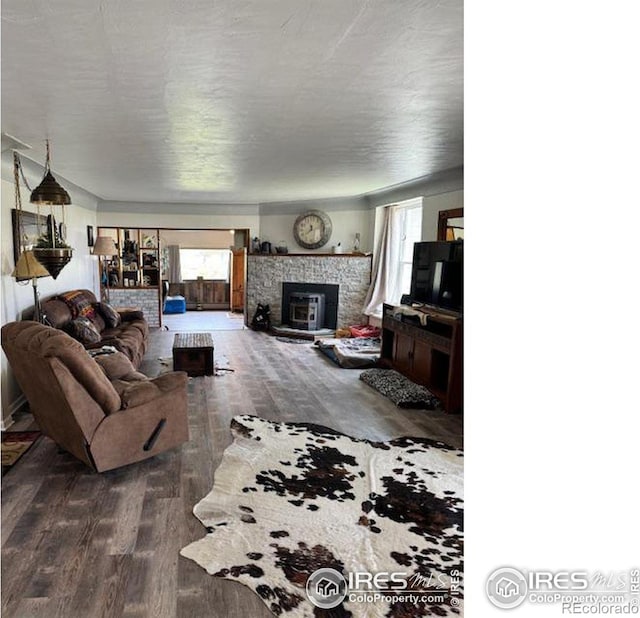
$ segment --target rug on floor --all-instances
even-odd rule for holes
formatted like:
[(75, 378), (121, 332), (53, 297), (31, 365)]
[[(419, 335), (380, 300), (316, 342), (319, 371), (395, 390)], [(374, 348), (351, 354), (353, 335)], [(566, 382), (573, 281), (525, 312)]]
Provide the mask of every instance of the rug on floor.
[(435, 409), (441, 406), (441, 401), (426, 388), (413, 382), (395, 370), (374, 368), (363, 371), (358, 378), (385, 396), (401, 408), (422, 409)]
[(325, 615), (405, 618), (432, 615), (462, 615), (462, 590), (450, 585), (461, 582), (463, 542), (463, 469), (462, 452), (435, 440), (405, 437), (382, 443), (353, 438), (328, 428), (306, 423), (277, 423), (251, 416), (236, 416), (230, 425), (234, 441), (225, 451), (216, 472), (213, 490), (194, 507), (194, 512), (209, 534), (181, 549), (181, 555), (194, 561), (214, 576), (240, 582), (252, 589), (275, 615), (300, 618), (319, 615), (304, 591), (308, 578), (319, 568), (333, 568), (347, 577), (352, 573), (400, 572), (418, 598), (361, 600), (351, 598), (351, 592)]
[(2, 475), (9, 471), (17, 462), (35, 443), (40, 438), (42, 434), (39, 430), (31, 431), (3, 431), (0, 445), (2, 468)]

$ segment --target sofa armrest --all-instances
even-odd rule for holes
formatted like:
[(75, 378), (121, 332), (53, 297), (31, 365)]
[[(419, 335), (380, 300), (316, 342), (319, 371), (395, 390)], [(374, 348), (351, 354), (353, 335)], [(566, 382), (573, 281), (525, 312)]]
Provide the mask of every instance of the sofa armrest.
[(175, 371), (173, 372), (165, 373), (151, 380), (162, 392), (166, 392), (180, 388), (186, 388), (188, 377), (187, 373), (182, 371)]
[(172, 372), (163, 375), (151, 380), (135, 381), (127, 384), (120, 392), (122, 409), (130, 408), (142, 405), (160, 397), (163, 397), (166, 393), (182, 389), (186, 390), (187, 378), (187, 374), (183, 372)]
[(121, 318), (122, 322), (129, 322), (137, 320), (144, 320), (144, 315), (143, 311), (139, 310), (120, 310), (118, 312)]

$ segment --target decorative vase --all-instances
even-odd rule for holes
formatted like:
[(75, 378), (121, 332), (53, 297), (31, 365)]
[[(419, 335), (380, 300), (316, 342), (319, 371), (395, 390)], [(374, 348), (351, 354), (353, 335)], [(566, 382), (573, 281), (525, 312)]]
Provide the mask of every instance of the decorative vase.
[(72, 258), (72, 248), (36, 248), (33, 250), (37, 259), (47, 270), (55, 280), (61, 271)]

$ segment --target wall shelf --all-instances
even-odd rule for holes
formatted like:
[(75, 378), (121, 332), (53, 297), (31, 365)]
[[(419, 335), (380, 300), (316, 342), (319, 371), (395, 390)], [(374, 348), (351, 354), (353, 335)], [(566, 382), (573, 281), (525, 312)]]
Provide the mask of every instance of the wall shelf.
[[(146, 316), (150, 326), (161, 326), (161, 304), (162, 300), (161, 287), (159, 243), (159, 229), (153, 228), (98, 227), (98, 235), (111, 236), (118, 247), (118, 255), (106, 261), (109, 281), (109, 289), (114, 292), (119, 303), (136, 305), (143, 302)], [(100, 261), (100, 279), (103, 280), (104, 261)], [(151, 297), (149, 293), (137, 294), (134, 291), (146, 291), (155, 292)], [(127, 290), (133, 293), (127, 295)]]

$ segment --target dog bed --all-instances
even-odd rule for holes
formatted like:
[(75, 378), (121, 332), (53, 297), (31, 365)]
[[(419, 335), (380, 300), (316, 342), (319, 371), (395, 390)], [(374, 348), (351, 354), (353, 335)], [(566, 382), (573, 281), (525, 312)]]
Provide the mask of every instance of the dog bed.
[(346, 368), (360, 368), (371, 367), (375, 365), (380, 356), (381, 344), (380, 338), (373, 338), (359, 337), (357, 338), (323, 338), (315, 341), (318, 350), (341, 367)]
[(428, 389), (413, 382), (395, 370), (374, 368), (363, 371), (359, 376), (361, 380), (395, 403), (399, 408), (432, 409), (440, 407), (440, 401)]

